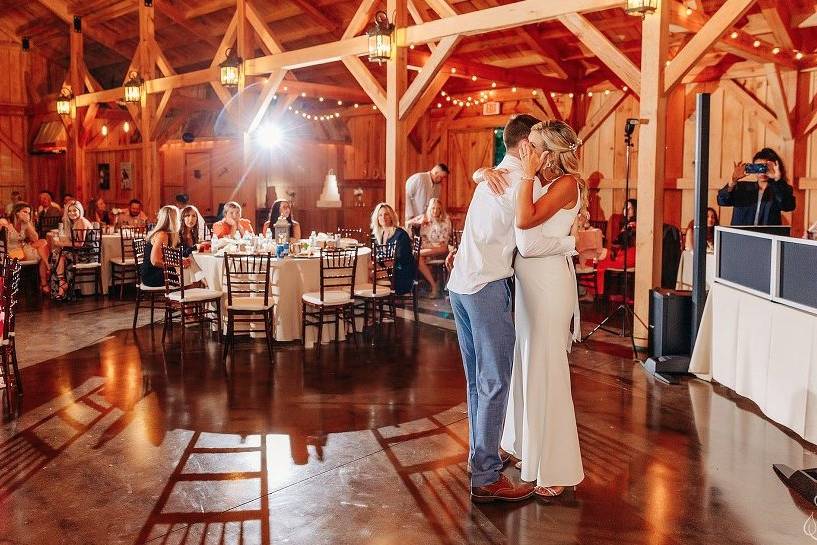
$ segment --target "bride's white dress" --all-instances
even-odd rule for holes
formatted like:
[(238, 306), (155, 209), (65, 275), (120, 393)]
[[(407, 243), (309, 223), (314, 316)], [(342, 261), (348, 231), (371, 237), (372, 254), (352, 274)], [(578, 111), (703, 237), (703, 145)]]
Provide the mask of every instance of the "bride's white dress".
[[(502, 448), (522, 460), (522, 481), (536, 481), (539, 486), (573, 486), (582, 481), (584, 476), (571, 391), (570, 374), (567, 357), (573, 339), (579, 336), (571, 334), (571, 319), (575, 316), (575, 332), (579, 332), (578, 302), (576, 281), (571, 256), (552, 256), (541, 258), (524, 258), (525, 248), (532, 246), (537, 237), (559, 237), (568, 236), (582, 203), (577, 196), (577, 204), (570, 210), (561, 209), (545, 223), (528, 230), (515, 229), (518, 251), (514, 264), (516, 283), (515, 308), (516, 340), (510, 392), (501, 444)], [(533, 197), (535, 202), (546, 193), (551, 184), (543, 186), (536, 182)]]

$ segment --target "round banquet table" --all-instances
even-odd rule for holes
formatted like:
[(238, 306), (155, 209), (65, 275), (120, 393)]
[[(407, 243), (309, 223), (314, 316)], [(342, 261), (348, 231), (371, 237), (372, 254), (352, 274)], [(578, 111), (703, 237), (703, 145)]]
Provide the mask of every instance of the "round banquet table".
[[(296, 258), (272, 259), (271, 266), (270, 292), (276, 305), (275, 310), (275, 339), (279, 341), (289, 341), (301, 339), (302, 308), (302, 294), (320, 291), (320, 258), (316, 256), (307, 258)], [(193, 271), (196, 279), (203, 280), (210, 289), (223, 291), (222, 306), (223, 317), (226, 321), (227, 286), (224, 271), (224, 256), (210, 253), (194, 252), (191, 267), (196, 267), (199, 271)], [(371, 248), (361, 246), (358, 250), (355, 287), (368, 283)], [(305, 344), (308, 348), (313, 345), (317, 337), (316, 327), (307, 327)], [(334, 340), (334, 325), (324, 326), (323, 339)], [(340, 327), (340, 340), (344, 340), (345, 336), (344, 328)], [(358, 330), (362, 325), (362, 321), (357, 321)]]

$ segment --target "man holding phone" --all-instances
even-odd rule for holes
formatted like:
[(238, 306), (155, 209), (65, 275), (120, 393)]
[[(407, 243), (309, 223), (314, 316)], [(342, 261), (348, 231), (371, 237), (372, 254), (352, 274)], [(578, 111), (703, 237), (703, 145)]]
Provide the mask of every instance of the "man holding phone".
[[(787, 182), (785, 168), (781, 159), (775, 151), (769, 148), (763, 148), (754, 155), (752, 163), (736, 162), (729, 182), (718, 192), (717, 201), (720, 206), (732, 206), (734, 209), (731, 222), (732, 226), (755, 225), (781, 225), (781, 212), (793, 211), (796, 205), (793, 189)], [(756, 181), (740, 181), (748, 176), (756, 176)]]

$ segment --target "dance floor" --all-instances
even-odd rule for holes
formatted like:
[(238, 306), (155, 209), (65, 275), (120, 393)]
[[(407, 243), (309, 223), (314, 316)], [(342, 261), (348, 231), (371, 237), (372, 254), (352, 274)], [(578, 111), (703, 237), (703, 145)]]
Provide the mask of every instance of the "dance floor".
[(25, 311), (18, 318), (25, 392), (18, 418), (2, 423), (0, 441), (0, 543), (31, 544), (410, 544), (811, 544), (808, 521), (816, 506), (792, 496), (771, 471), (772, 463), (817, 467), (817, 451), (761, 416), (754, 405), (718, 386), (691, 379), (672, 387), (653, 381), (633, 362), (623, 339), (604, 334), (576, 347), (571, 356), (573, 389), (586, 478), (576, 491), (548, 503), (533, 499), (523, 504), (474, 506), (468, 498), (465, 390), (455, 333), (443, 328), (400, 320), (372, 343), (357, 348), (350, 342), (325, 346), (320, 356), (293, 343), (278, 347), (271, 366), (262, 341), (240, 343), (229, 380), (224, 377), (217, 342), (190, 334), (182, 362), (177, 337), (162, 351), (161, 327), (129, 330), (130, 303), (88, 301)]

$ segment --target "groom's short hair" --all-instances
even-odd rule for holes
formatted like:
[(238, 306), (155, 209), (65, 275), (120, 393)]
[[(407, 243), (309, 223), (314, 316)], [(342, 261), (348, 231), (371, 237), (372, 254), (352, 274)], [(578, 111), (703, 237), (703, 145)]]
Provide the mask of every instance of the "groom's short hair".
[(506, 149), (511, 149), (517, 147), (522, 140), (528, 137), (533, 126), (540, 122), (540, 120), (528, 114), (521, 114), (512, 117), (507, 123), (503, 132), (503, 141)]

